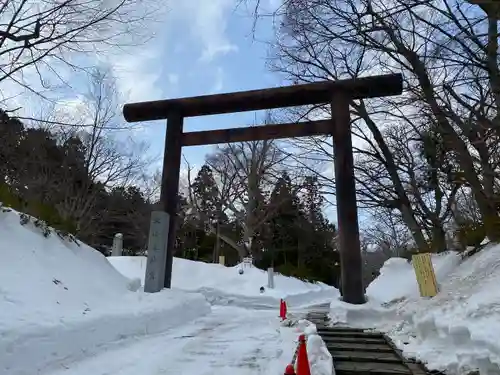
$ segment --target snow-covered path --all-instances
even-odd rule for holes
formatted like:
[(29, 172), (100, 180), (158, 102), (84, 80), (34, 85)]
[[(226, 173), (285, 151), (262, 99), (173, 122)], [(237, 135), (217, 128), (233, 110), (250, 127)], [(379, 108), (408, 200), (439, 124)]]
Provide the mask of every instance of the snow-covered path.
[(107, 347), (97, 354), (75, 363), (60, 363), (60, 369), (46, 372), (47, 375), (130, 375), (145, 374), (149, 375), (164, 374), (193, 375), (213, 374), (222, 375), (271, 374), (282, 373), (285, 365), (290, 361), (294, 348), (294, 341), (296, 334), (292, 329), (280, 327), (275, 312), (251, 310), (229, 307), (215, 307), (212, 314), (199, 319), (188, 325), (177, 328), (158, 335), (144, 337), (115, 344)]

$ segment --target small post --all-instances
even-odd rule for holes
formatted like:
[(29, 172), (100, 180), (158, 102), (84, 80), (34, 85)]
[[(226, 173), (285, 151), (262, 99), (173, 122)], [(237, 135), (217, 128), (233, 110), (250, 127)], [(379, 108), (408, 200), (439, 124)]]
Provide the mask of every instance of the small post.
[(273, 289), (274, 289), (274, 271), (273, 267), (269, 267), (267, 271), (268, 275), (268, 288)]
[(243, 260), (243, 268), (251, 268), (253, 264), (253, 260), (252, 257), (248, 256), (249, 257), (244, 257)]
[[(216, 245), (215, 243), (216, 249), (216, 255), (219, 256), (219, 260), (220, 258), (220, 222), (218, 218), (217, 217), (217, 221), (216, 238)], [(224, 262), (223, 264), (225, 264)]]
[(169, 215), (168, 230), (167, 251), (165, 261), (164, 288), (171, 288), (173, 256), (176, 240), (176, 228), (178, 201), (179, 178), (181, 162), (182, 141), (183, 119), (182, 114), (175, 112), (168, 114), (164, 156), (160, 199), (164, 211)]
[(144, 288), (144, 291), (148, 293), (153, 293), (161, 291), (164, 287), (165, 273), (165, 266), (167, 253), (167, 249), (169, 226), (170, 219), (168, 214), (162, 211), (153, 211), (151, 215), (147, 255), (147, 261)]
[(116, 233), (113, 240), (112, 251), (112, 256), (122, 256), (123, 248), (123, 235), (120, 233)]
[(350, 119), (350, 96), (344, 92), (334, 93), (332, 104), (332, 115), (334, 156), (337, 214), (341, 269), (341, 285), (343, 300), (348, 303), (355, 304), (361, 304), (365, 303), (362, 273), (362, 260), (360, 246), (355, 182)]
[(224, 265), (225, 265), (225, 256), (221, 255), (219, 257), (219, 264)]

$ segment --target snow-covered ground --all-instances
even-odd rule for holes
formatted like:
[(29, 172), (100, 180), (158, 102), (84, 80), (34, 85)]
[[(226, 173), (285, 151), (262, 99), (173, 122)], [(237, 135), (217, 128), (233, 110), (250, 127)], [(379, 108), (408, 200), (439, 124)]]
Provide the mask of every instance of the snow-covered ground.
[(123, 375), (140, 373), (155, 374), (207, 374), (242, 373), (282, 374), (286, 364), (291, 360), (299, 332), (309, 331), (308, 349), (313, 363), (313, 375), (331, 375), (331, 359), (313, 328), (302, 321), (297, 327), (284, 327), (277, 318), (279, 298), (287, 298), (292, 316), (298, 317), (311, 305), (331, 300), (330, 315), (335, 323), (381, 329), (390, 335), (407, 356), (416, 357), (428, 363), (431, 368), (445, 370), (448, 375), (464, 374), (470, 370), (479, 369), (481, 375), (499, 375), (500, 368), (500, 245), (490, 246), (464, 261), (456, 253), (446, 253), (432, 258), (441, 290), (437, 297), (429, 299), (420, 298), (412, 266), (402, 259), (393, 258), (384, 265), (380, 276), (367, 288), (368, 304), (352, 306), (339, 302), (336, 289), (320, 284), (311, 284), (279, 275), (275, 277), (276, 288), (261, 294), (259, 289), (267, 284), (267, 273), (252, 267), (240, 275), (237, 268), (175, 259), (173, 271), (173, 289), (153, 294), (143, 293), (141, 286), (146, 260), (139, 257), (107, 258), (87, 245), (60, 238), (55, 232), (46, 237), (31, 221), (21, 226), (18, 212), (0, 208), (0, 375), (75, 375), (90, 374)]
[[(42, 229), (29, 222), (21, 226), (19, 213), (0, 207), (0, 375), (67, 375), (96, 374), (117, 375), (142, 373), (147, 374), (198, 374), (245, 373), (282, 374), (286, 365), (291, 361), (299, 332), (296, 328), (282, 326), (278, 317), (278, 297), (293, 295), (300, 304), (323, 302), (328, 296), (337, 295), (337, 290), (323, 285), (311, 285), (291, 278), (277, 277), (277, 290), (260, 295), (259, 288), (266, 273), (253, 269), (240, 276), (234, 269), (194, 262), (176, 260), (174, 280), (185, 290), (173, 289), (153, 294), (143, 293), (140, 280), (123, 276), (102, 254), (84, 244), (61, 238), (54, 232), (45, 237)], [(328, 359), (316, 338), (311, 340), (311, 355), (315, 362), (313, 375), (332, 375), (328, 370)], [(210, 301), (246, 307), (211, 306)], [(298, 302), (294, 311), (301, 311)], [(200, 285), (208, 285), (210, 289), (203, 289)]]
[(196, 374), (231, 375), (269, 374), (280, 375), (291, 360), (296, 347), (299, 333), (305, 332), (309, 339), (307, 345), (312, 375), (333, 375), (333, 366), (332, 359), (323, 342), (316, 333), (315, 328), (310, 322), (302, 321), (293, 328), (284, 327), (278, 323), (274, 312), (233, 307), (218, 307), (213, 308), (212, 313), (185, 325), (157, 334), (133, 340), (126, 340), (102, 347), (98, 353), (76, 362), (61, 363), (59, 371), (51, 372), (51, 375), (110, 375), (167, 374), (192, 375)]
[(479, 370), (481, 375), (500, 375), (500, 245), (490, 245), (477, 254), (462, 261), (458, 254), (451, 252), (433, 256), (433, 262), (440, 288), (439, 294), (433, 298), (420, 298), (417, 284), (412, 265), (403, 259), (393, 258), (386, 262), (379, 277), (367, 288), (368, 304), (360, 306), (350, 306), (337, 300), (331, 303), (330, 317), (335, 323), (368, 328), (376, 328), (388, 333), (406, 356), (417, 358), (427, 363), (430, 368), (443, 371), (448, 375), (465, 374), (473, 370)]
[(210, 305), (202, 295), (172, 290), (166, 290), (157, 294), (148, 294), (133, 290), (139, 287), (116, 271), (102, 254), (82, 243), (77, 244), (59, 237), (55, 232), (44, 238), (42, 231), (31, 222), (21, 226), (19, 214), (14, 211), (5, 212), (5, 208), (0, 208), (0, 374), (33, 374), (56, 367), (62, 361), (76, 360), (99, 350), (101, 345), (126, 338), (154, 334), (193, 320), (210, 312)]
[(123, 344), (119, 343), (105, 349), (83, 361), (66, 364), (51, 375), (99, 375), (176, 374), (183, 375), (206, 374), (230, 375), (237, 374), (282, 374), (285, 367), (291, 359), (295, 346), (296, 333), (292, 329), (280, 327), (276, 320), (276, 314), (269, 311), (253, 311), (245, 309), (229, 307), (216, 307), (211, 314), (190, 323), (157, 335), (153, 335)]
[[(274, 289), (267, 288), (268, 277), (267, 272), (254, 267), (226, 267), (219, 264), (211, 264), (178, 258), (174, 258), (172, 276), (172, 288), (181, 290), (200, 293), (204, 295), (211, 304), (258, 308), (269, 308), (276, 309), (281, 298), (285, 298), (291, 308), (331, 301), (338, 296), (338, 291), (333, 287), (320, 283), (315, 284), (304, 282), (298, 279), (277, 274), (274, 277)], [(139, 256), (135, 257), (124, 257), (107, 257), (118, 271), (131, 280), (140, 279), (143, 285), (147, 262), (146, 257)], [(259, 293), (262, 285), (265, 289), (264, 293)], [(244, 270), (244, 274), (239, 274), (239, 268)]]

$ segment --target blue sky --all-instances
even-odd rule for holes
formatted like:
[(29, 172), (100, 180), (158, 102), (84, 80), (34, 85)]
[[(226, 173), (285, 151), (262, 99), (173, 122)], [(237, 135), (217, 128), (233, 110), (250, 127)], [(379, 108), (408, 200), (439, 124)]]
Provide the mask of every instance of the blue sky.
[[(253, 23), (252, 10), (241, 5), (242, 0), (145, 0), (138, 2), (141, 10), (149, 5), (155, 7), (155, 20), (146, 22), (138, 32), (153, 36), (147, 43), (138, 47), (118, 48), (111, 47), (105, 54), (65, 56), (77, 65), (86, 67), (103, 66), (110, 69), (115, 79), (121, 105), (125, 103), (256, 89), (284, 84), (280, 77), (266, 68), (267, 44), (254, 39), (272, 41), (274, 34), (271, 21), (259, 21), (255, 35), (252, 30)], [(2, 81), (0, 96), (7, 108), (18, 108), (17, 115), (29, 117), (40, 117), (39, 110), (47, 114), (55, 111), (52, 105), (56, 105), (58, 115), (68, 116), (79, 120), (85, 117), (85, 100), (83, 96), (89, 89), (88, 76), (54, 60), (46, 61), (51, 68), (41, 65), (37, 69), (29, 65), (16, 79), (21, 79), (35, 92), (42, 93), (51, 100), (42, 100), (31, 92), (22, 88), (13, 81)], [(119, 116), (123, 121), (123, 126), (130, 126), (131, 132), (124, 131), (121, 135), (133, 135), (134, 139), (149, 142), (151, 154), (158, 157), (158, 162), (152, 169), (160, 168), (163, 153), (166, 120), (138, 124), (126, 124), (122, 117), (120, 108)], [(250, 125), (256, 121), (256, 112), (185, 119), (184, 131), (206, 130)], [(205, 156), (213, 146), (184, 148), (184, 155), (193, 166), (199, 168), (203, 163)], [(270, 9), (275, 8), (282, 0), (260, 0), (261, 6)], [(45, 85), (51, 88), (42, 87), (38, 73), (42, 74)], [(250, 4), (255, 0), (247, 0)], [(58, 78), (63, 77), (64, 83)]]
[[(185, 0), (178, 3), (170, 2), (171, 8), (165, 23), (165, 28), (160, 34), (145, 50), (144, 55), (133, 57), (138, 61), (127, 61), (128, 70), (117, 63), (117, 78), (125, 80), (118, 84), (132, 102), (201, 95), (272, 87), (287, 84), (283, 77), (268, 70), (266, 62), (269, 51), (269, 45), (263, 41), (271, 42), (275, 36), (271, 19), (259, 20), (254, 34), (252, 26), (254, 21), (250, 9), (236, 7), (237, 0)], [(260, 111), (243, 113), (198, 117), (185, 119), (184, 131), (198, 131), (251, 125), (256, 122), (261, 123), (264, 113)], [(149, 142), (153, 153), (162, 156), (165, 137), (165, 121), (141, 123), (143, 129), (138, 135)], [(192, 167), (199, 168), (203, 164), (206, 154), (210, 152), (213, 146), (184, 147), (183, 154)], [(261, 6), (271, 9), (277, 6), (277, 0), (261, 0)], [(333, 219), (335, 215), (334, 207), (328, 207), (325, 213)], [(148, 67), (146, 70), (140, 62), (146, 62)], [(158, 160), (158, 167), (161, 166), (161, 156)]]
[[(271, 40), (274, 36), (271, 21), (260, 21), (255, 36), (252, 32), (253, 20), (249, 11), (243, 8), (236, 8), (236, 0), (186, 0), (181, 3), (169, 2), (170, 9), (157, 37), (148, 44), (139, 55), (134, 54), (126, 57), (126, 61), (113, 61), (120, 90), (125, 93), (128, 101), (142, 101), (254, 89), (275, 86), (283, 83), (280, 77), (266, 68), (266, 57), (268, 53), (268, 45), (254, 39)], [(185, 120), (184, 131), (193, 131), (242, 126), (252, 124), (261, 113), (250, 112), (236, 114), (189, 118)], [(153, 154), (162, 155), (165, 136), (165, 121), (160, 121), (144, 123), (143, 132), (137, 133), (139, 137), (149, 142)], [(192, 165), (198, 167), (203, 164), (204, 158), (213, 146), (185, 147), (183, 153)]]
[[(78, 57), (78, 62), (87, 66), (108, 65), (115, 78), (121, 102), (134, 102), (247, 90), (271, 87), (287, 84), (282, 77), (269, 71), (266, 65), (269, 47), (264, 41), (272, 42), (274, 35), (272, 20), (268, 19), (259, 20), (254, 34), (252, 10), (237, 5), (242, 0), (152, 0), (166, 4), (154, 25), (149, 25), (145, 30), (156, 36), (142, 46), (126, 50), (112, 49), (106, 55)], [(71, 85), (48, 93), (63, 112), (77, 119), (83, 118), (81, 110), (85, 105), (81, 95), (88, 90), (89, 83), (87, 77), (55, 63), (51, 67)], [(161, 167), (165, 138), (166, 121), (157, 121), (138, 124), (127, 124), (119, 113), (124, 126), (130, 126), (130, 131), (123, 131), (122, 135), (149, 143), (151, 155), (157, 157), (157, 162), (151, 166), (151, 171)], [(184, 131), (195, 131), (244, 126), (262, 122), (264, 113), (247, 112), (185, 119)], [(15, 84), (10, 85), (4, 81), (0, 94), (4, 97), (16, 97), (8, 106), (12, 108), (21, 108), (21, 115), (30, 115), (31, 109), (37, 107), (26, 92), (20, 93)], [(192, 168), (199, 169), (213, 146), (185, 147), (182, 152)], [(22, 72), (32, 88), (40, 85), (36, 71), (29, 68)], [(262, 9), (275, 9), (282, 0), (260, 0)], [(44, 80), (49, 80), (50, 71), (44, 71)]]

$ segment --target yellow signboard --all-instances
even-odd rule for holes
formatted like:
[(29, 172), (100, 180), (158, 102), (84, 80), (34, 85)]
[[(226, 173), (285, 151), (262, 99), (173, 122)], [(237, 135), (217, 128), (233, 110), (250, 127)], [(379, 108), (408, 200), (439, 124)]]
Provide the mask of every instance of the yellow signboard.
[(417, 254), (412, 256), (412, 262), (415, 272), (417, 280), (419, 287), (421, 297), (434, 297), (438, 292), (438, 287), (435, 274), (432, 263), (431, 258), (431, 254), (427, 253), (422, 254)]

